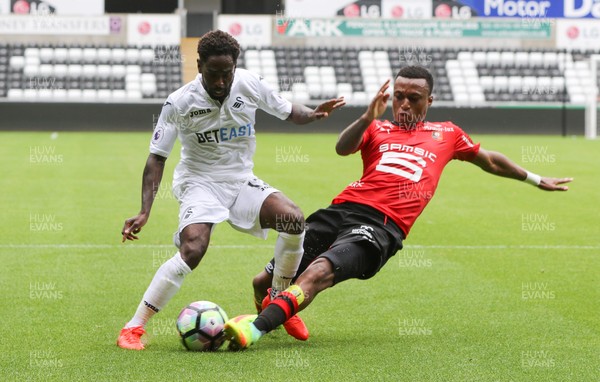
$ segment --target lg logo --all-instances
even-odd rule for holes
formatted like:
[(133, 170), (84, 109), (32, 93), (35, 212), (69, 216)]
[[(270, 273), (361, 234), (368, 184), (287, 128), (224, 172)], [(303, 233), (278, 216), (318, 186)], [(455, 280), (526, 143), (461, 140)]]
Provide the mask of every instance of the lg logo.
[(167, 34), (171, 33), (171, 25), (168, 23), (164, 23), (156, 22), (152, 23), (148, 21), (143, 21), (138, 24), (138, 32), (143, 35), (147, 35), (151, 33), (158, 34)]

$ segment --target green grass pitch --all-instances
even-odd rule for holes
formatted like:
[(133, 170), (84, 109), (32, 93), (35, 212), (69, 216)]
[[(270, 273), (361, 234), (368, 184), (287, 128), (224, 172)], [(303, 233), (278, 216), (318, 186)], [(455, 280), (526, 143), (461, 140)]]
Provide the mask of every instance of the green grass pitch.
[[(207, 255), (166, 308), (147, 325), (149, 344), (145, 352), (124, 351), (115, 345), (118, 332), (133, 313), (156, 268), (174, 253), (171, 239), (177, 224), (177, 204), (168, 190), (178, 152), (170, 160), (149, 221), (138, 242), (120, 244), (122, 221), (139, 210), (141, 179), (150, 133), (0, 133), (0, 151), (2, 155), (0, 241), (0, 282), (1, 330), (0, 381), (150, 380), (269, 381), (591, 381), (600, 380), (600, 237), (599, 232), (600, 142), (574, 138), (531, 136), (474, 136), (487, 149), (501, 151), (530, 170), (545, 175), (575, 177), (568, 193), (546, 193), (526, 184), (490, 176), (469, 163), (451, 162), (442, 178), (437, 193), (400, 251), (373, 280), (349, 281), (323, 293), (302, 315), (312, 332), (308, 342), (297, 342), (278, 329), (245, 352), (190, 353), (184, 350), (175, 331), (175, 317), (188, 302), (206, 299), (220, 304), (231, 317), (252, 312), (251, 279), (271, 257), (275, 234), (265, 242), (237, 232), (224, 223), (216, 228)], [(308, 214), (327, 205), (343, 187), (360, 176), (360, 156), (339, 157), (334, 154), (335, 135), (259, 134), (255, 174), (283, 191)]]

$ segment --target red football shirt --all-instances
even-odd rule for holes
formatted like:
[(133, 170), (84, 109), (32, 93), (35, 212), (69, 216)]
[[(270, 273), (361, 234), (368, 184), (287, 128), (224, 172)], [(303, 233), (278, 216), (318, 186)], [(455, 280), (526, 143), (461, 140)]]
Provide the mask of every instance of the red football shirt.
[(363, 174), (361, 179), (350, 184), (333, 200), (334, 204), (353, 202), (368, 205), (382, 212), (394, 221), (407, 236), (416, 220), (433, 196), (445, 165), (452, 159), (467, 160), (473, 159), (479, 151), (480, 144), (473, 144), (472, 140), (462, 129), (450, 122), (422, 122), (413, 130), (404, 130), (388, 121), (374, 120), (366, 130), (360, 148), (363, 164)]

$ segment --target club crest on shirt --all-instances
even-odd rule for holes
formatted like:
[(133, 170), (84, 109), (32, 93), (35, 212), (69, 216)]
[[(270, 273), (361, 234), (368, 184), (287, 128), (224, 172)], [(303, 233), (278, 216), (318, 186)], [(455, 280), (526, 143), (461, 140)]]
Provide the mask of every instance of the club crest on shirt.
[(237, 111), (241, 111), (245, 108), (245, 104), (241, 96), (239, 96), (235, 98), (235, 102), (232, 104), (231, 108)]
[(440, 131), (433, 131), (432, 134), (432, 138), (437, 141), (442, 141), (443, 139), (443, 133)]

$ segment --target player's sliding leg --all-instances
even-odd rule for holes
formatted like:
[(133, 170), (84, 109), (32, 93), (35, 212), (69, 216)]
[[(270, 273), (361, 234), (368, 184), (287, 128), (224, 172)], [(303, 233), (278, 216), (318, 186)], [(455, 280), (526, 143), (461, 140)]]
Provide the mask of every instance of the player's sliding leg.
[(165, 306), (181, 287), (183, 280), (197, 265), (206, 251), (210, 236), (211, 224), (193, 224), (188, 226), (182, 231), (180, 252), (164, 263), (157, 271), (145, 293), (133, 317), (121, 331), (117, 341), (119, 347), (132, 350), (144, 350), (144, 345), (140, 337), (145, 333), (144, 328), (148, 321)]
[[(272, 262), (267, 264), (269, 268), (270, 273), (264, 270), (253, 278), (254, 301), (258, 315), (271, 301), (271, 297), (270, 297), (272, 278), (273, 265)], [(308, 339), (309, 335), (308, 329), (300, 317), (295, 315), (283, 324), (283, 326), (287, 333), (297, 339), (304, 341)], [(307, 267), (302, 268), (302, 263), (298, 271)]]
[[(274, 265), (271, 292), (267, 296), (267, 303), (284, 290), (289, 287), (297, 271), (302, 259), (305, 222), (303, 214), (297, 206), (283, 194), (278, 192), (268, 196), (261, 208), (260, 217), (262, 226), (275, 229), (279, 232), (274, 251)], [(293, 317), (284, 323), (284, 327), (289, 334), (300, 340), (308, 339), (309, 334), (305, 324), (299, 317)]]
[(301, 274), (295, 284), (291, 286), (274, 298), (258, 317), (245, 315), (229, 320), (225, 325), (225, 334), (233, 343), (235, 348), (244, 349), (255, 343), (266, 333), (287, 321), (299, 311), (307, 307), (318, 293), (334, 284), (334, 275), (332, 263), (327, 258), (319, 257)]

